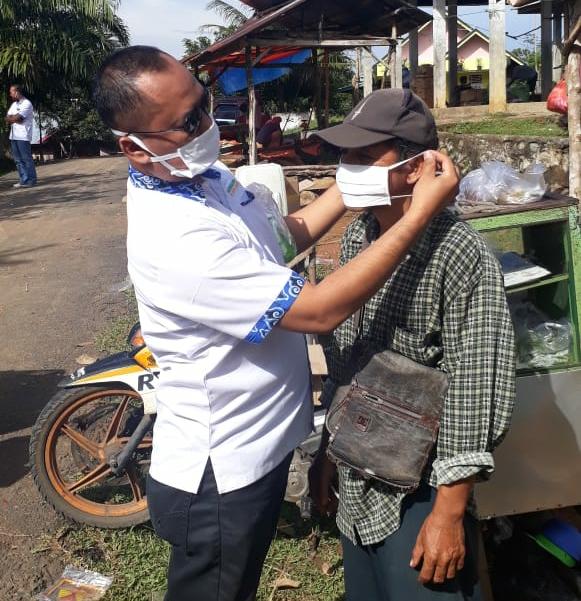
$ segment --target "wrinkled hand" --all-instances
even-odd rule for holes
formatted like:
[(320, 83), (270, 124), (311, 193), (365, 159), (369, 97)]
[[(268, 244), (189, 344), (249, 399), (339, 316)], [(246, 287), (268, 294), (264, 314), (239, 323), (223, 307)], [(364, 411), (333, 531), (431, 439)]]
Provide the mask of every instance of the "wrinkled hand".
[(421, 215), (428, 219), (432, 218), (455, 199), (458, 191), (459, 179), (459, 173), (452, 161), (448, 156), (436, 151), (427, 151), (424, 156), (424, 163), (421, 175), (414, 187), (409, 213)]
[(452, 517), (431, 513), (424, 522), (417, 538), (415, 546), (412, 552), (411, 567), (417, 569), (421, 562), (421, 569), (418, 579), (423, 585), (432, 582), (438, 584), (444, 583), (446, 579), (453, 579), (459, 570), (463, 569), (465, 557), (465, 536), (462, 518)]
[(337, 472), (336, 465), (329, 459), (324, 451), (320, 451), (316, 456), (312, 465), (309, 471), (309, 479), (310, 495), (313, 502), (318, 511), (323, 515), (328, 516), (332, 515), (337, 511), (338, 500), (332, 488), (336, 480)]

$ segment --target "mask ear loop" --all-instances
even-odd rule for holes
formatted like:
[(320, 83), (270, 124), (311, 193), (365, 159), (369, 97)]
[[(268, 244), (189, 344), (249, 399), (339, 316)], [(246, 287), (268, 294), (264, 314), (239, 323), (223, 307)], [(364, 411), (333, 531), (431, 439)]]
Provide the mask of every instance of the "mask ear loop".
[(172, 153), (164, 155), (158, 155), (151, 151), (147, 146), (141, 139), (134, 135), (130, 133), (129, 139), (142, 149), (147, 152), (151, 155), (150, 160), (153, 163), (159, 163), (163, 165), (169, 171), (171, 175), (174, 175), (176, 171), (181, 171), (166, 161), (170, 160), (168, 159), (180, 158), (179, 153)]

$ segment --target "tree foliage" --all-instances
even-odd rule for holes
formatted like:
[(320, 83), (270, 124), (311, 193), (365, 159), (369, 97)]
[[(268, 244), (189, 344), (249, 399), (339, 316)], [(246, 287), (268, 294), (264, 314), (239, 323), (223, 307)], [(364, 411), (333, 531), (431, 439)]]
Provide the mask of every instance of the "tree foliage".
[(227, 2), (224, 0), (212, 0), (206, 5), (206, 9), (214, 12), (224, 20), (225, 25), (219, 24), (206, 24), (201, 26), (200, 31), (207, 33), (213, 33), (215, 40), (223, 39), (240, 27), (250, 18), (251, 14), (247, 8), (238, 3), (238, 6), (231, 2)]
[(51, 134), (51, 142), (59, 144), (69, 157), (84, 154), (96, 154), (100, 148), (111, 151), (116, 151), (116, 143), (115, 138), (109, 128), (104, 125), (94, 107), (87, 89), (81, 87), (72, 90), (69, 97), (55, 98), (43, 113), (43, 134)]
[[(60, 100), (76, 97), (80, 88), (85, 98), (93, 75), (106, 55), (115, 49), (130, 43), (128, 30), (116, 12), (118, 0), (0, 0), (0, 86), (5, 93), (10, 83), (21, 83), (37, 109), (47, 113)], [(4, 92), (0, 97), (0, 111), (6, 111), (7, 96)]]
[(115, 12), (117, 5), (113, 0), (0, 0), (0, 83), (5, 89), (9, 82), (20, 82), (36, 102), (45, 103), (52, 96), (65, 93), (76, 85), (86, 85), (105, 56), (118, 46), (129, 44), (128, 30)]
[[(308, 112), (313, 106), (313, 100), (319, 87), (325, 90), (321, 81), (323, 77), (322, 71), (315, 68), (313, 60), (304, 64), (291, 67), (289, 74), (272, 82), (261, 84), (258, 90), (264, 109), (269, 113), (293, 111)], [(214, 42), (231, 34), (251, 17), (251, 12), (237, 2), (221, 0), (213, 0), (207, 4), (206, 8), (218, 14), (225, 21), (223, 25), (207, 24), (200, 27), (200, 33), (206, 34), (193, 39), (183, 39), (186, 56), (199, 52)], [(345, 114), (351, 107), (351, 95), (339, 92), (340, 88), (347, 86), (352, 82), (352, 63), (344, 52), (331, 53), (329, 62), (330, 74), (330, 113)]]
[(532, 50), (528, 48), (516, 48), (510, 52), (520, 60), (529, 66), (536, 68), (541, 62), (541, 55), (540, 50)]

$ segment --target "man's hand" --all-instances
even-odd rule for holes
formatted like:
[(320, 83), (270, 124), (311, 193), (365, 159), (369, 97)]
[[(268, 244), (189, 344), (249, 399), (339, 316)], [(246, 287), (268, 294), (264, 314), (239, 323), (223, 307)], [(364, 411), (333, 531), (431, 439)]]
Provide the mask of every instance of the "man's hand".
[(453, 579), (459, 570), (463, 569), (465, 556), (465, 538), (462, 518), (452, 518), (432, 512), (425, 520), (416, 541), (412, 554), (411, 567), (416, 568), (421, 564), (421, 570), (418, 579), (423, 585), (432, 582), (438, 584), (444, 583), (446, 579)]
[(315, 506), (322, 515), (328, 516), (332, 515), (336, 512), (338, 500), (333, 490), (333, 486), (336, 480), (337, 471), (334, 463), (329, 460), (324, 450), (320, 450), (316, 456), (312, 466), (309, 471), (309, 478), (310, 496)]
[(452, 202), (457, 194), (459, 182), (459, 174), (454, 164), (448, 156), (436, 151), (427, 151), (424, 156), (424, 163), (421, 176), (414, 186), (411, 205), (406, 216), (415, 217), (421, 217), (428, 222), (444, 208)]
[(438, 490), (432, 510), (424, 522), (418, 536), (413, 550), (410, 564), (411, 568), (418, 568), (422, 564), (418, 580), (424, 584), (432, 582), (439, 584), (455, 577), (457, 572), (463, 568), (465, 556), (465, 536), (463, 522), (466, 507), (472, 491), (474, 482), (473, 477), (447, 485), (441, 485)]

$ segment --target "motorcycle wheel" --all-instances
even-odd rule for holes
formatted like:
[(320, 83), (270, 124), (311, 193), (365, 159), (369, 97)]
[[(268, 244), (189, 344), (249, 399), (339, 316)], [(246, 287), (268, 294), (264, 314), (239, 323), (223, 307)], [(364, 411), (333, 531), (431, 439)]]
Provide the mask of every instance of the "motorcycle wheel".
[(35, 482), (44, 499), (60, 514), (73, 521), (103, 528), (120, 528), (138, 525), (149, 519), (145, 489), (145, 481), (149, 467), (151, 451), (151, 432), (147, 433), (139, 445), (123, 475), (117, 477), (111, 469), (108, 461), (123, 449), (143, 415), (143, 405), (140, 397), (134, 390), (107, 386), (92, 386), (60, 390), (43, 409), (32, 430), (30, 445), (31, 470)]

